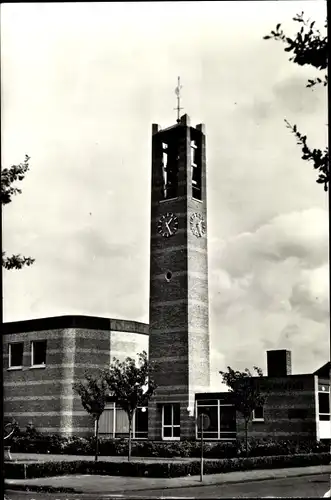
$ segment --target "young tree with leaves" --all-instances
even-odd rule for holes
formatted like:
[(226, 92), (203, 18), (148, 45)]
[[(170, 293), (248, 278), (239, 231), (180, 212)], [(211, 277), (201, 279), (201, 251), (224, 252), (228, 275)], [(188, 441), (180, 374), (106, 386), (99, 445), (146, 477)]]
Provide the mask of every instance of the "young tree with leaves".
[(109, 389), (104, 377), (104, 373), (100, 372), (99, 374), (95, 375), (87, 373), (85, 375), (85, 380), (76, 382), (73, 385), (74, 392), (80, 396), (82, 405), (87, 412), (93, 417), (95, 425), (95, 461), (99, 460), (98, 459), (99, 431), (99, 421), (108, 399), (109, 393)]
[(139, 406), (147, 406), (148, 402), (154, 393), (156, 386), (152, 378), (152, 367), (148, 360), (146, 351), (139, 354), (139, 359), (137, 365), (135, 360), (129, 357), (123, 362), (115, 358), (109, 369), (105, 371), (105, 379), (109, 388), (109, 392), (115, 403), (125, 411), (128, 417), (129, 429), (128, 456), (128, 461), (130, 461), (131, 455), (132, 431), (132, 424), (136, 411)]
[[(29, 162), (30, 158), (26, 154), (24, 162), (16, 165), (12, 165), (9, 169), (5, 168), (1, 170), (1, 207), (11, 202), (14, 195), (21, 193), (21, 190), (13, 185), (15, 182), (23, 180), (27, 171), (29, 170)], [(30, 257), (25, 257), (18, 254), (7, 257), (5, 252), (2, 252), (2, 267), (9, 270), (12, 269), (20, 269), (25, 266), (31, 266), (35, 260)]]
[[(261, 394), (259, 386), (256, 382), (256, 377), (247, 368), (242, 372), (233, 370), (229, 365), (226, 372), (222, 371), (218, 372), (222, 375), (222, 380), (229, 388), (233, 394), (235, 407), (238, 412), (241, 413), (244, 419), (245, 427), (245, 447), (246, 457), (248, 454), (248, 424), (252, 416), (252, 414), (255, 409), (264, 405), (266, 398), (266, 394)], [(257, 367), (253, 368), (259, 378), (263, 376), (262, 370)]]
[[(324, 86), (328, 85), (328, 77), (327, 73), (328, 61), (328, 39), (327, 34), (322, 35), (320, 31), (314, 27), (316, 22), (304, 19), (304, 12), (293, 17), (293, 20), (302, 25), (294, 38), (287, 37), (281, 28), (281, 24), (277, 24), (276, 29), (263, 39), (272, 39), (283, 42), (286, 46), (284, 51), (293, 53), (289, 60), (301, 66), (308, 65), (316, 69), (322, 73), (322, 78), (318, 77), (313, 79), (308, 80), (307, 87), (311, 88), (320, 84)], [(329, 182), (329, 157), (328, 146), (324, 150), (318, 149), (312, 149), (308, 146), (307, 137), (299, 132), (296, 125), (291, 125), (286, 119), (285, 121), (287, 126), (295, 136), (297, 140), (297, 144), (301, 146), (303, 160), (312, 162), (313, 166), (318, 172), (317, 183), (324, 185), (324, 190), (327, 191)], [(327, 19), (324, 27), (327, 28)]]

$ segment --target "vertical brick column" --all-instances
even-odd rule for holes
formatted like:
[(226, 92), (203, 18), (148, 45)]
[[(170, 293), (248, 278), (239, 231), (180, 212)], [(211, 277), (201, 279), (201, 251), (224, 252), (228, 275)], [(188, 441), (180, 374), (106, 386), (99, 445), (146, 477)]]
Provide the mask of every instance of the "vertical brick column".
[[(190, 416), (188, 409), (194, 410), (194, 392), (201, 392), (209, 387), (209, 348), (208, 301), (207, 233), (198, 238), (191, 232), (190, 217), (194, 212), (200, 214), (207, 225), (205, 143), (203, 126), (199, 125), (195, 130), (191, 127), (189, 117), (184, 114), (179, 124), (164, 130), (153, 124), (152, 133), (151, 237), (150, 272), (150, 313), (149, 358), (156, 366), (154, 377), (158, 387), (154, 397), (149, 406), (149, 439), (160, 439), (162, 435), (162, 405), (168, 403), (180, 403), (181, 439), (191, 439), (195, 437), (195, 415)], [(169, 144), (177, 150), (178, 187), (176, 198), (164, 200), (162, 192), (162, 143)], [(193, 135), (199, 146), (202, 175), (202, 200), (196, 200), (192, 198), (191, 141)], [(157, 232), (157, 223), (163, 215), (170, 213), (178, 218), (178, 231), (167, 239)], [(167, 272), (171, 272), (171, 279), (166, 279)]]

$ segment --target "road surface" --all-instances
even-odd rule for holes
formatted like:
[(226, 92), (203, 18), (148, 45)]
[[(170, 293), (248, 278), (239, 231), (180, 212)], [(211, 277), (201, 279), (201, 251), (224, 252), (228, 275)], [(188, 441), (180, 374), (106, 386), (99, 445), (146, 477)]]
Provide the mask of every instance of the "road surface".
[(113, 494), (110, 490), (108, 494), (101, 493), (91, 494), (56, 493), (12, 491), (8, 489), (6, 493), (8, 500), (98, 500), (113, 498), (158, 498), (162, 497), (167, 498), (171, 497), (182, 498), (204, 498), (243, 497), (248, 498), (283, 497), (322, 498), (330, 488), (330, 474), (319, 474), (319, 475), (247, 482), (242, 482), (235, 484), (204, 485), (174, 489), (175, 488), (168, 489), (136, 491), (125, 491)]

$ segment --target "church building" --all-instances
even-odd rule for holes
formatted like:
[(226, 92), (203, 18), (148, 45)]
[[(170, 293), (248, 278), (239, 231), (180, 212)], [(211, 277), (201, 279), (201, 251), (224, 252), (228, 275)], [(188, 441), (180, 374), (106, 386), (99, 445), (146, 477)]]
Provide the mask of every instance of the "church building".
[[(133, 439), (168, 440), (198, 439), (197, 416), (202, 413), (209, 416), (209, 427), (205, 434), (207, 440), (234, 440), (243, 435), (242, 419), (235, 411), (231, 392), (210, 393), (210, 343), (208, 297), (208, 273), (206, 161), (206, 138), (204, 124), (192, 126), (186, 113), (173, 126), (163, 129), (158, 125), (152, 124), (152, 176), (151, 181), (149, 325), (131, 321), (87, 316), (64, 316), (7, 323), (3, 325), (4, 390), (4, 419), (15, 418), (22, 429), (31, 424), (43, 433), (57, 433), (67, 435), (91, 435), (94, 431), (93, 421), (83, 408), (78, 396), (73, 393), (72, 383), (83, 378), (87, 368), (105, 368), (116, 358), (136, 357), (137, 353), (146, 351), (155, 367), (154, 378), (158, 389), (146, 408), (138, 408), (133, 425)], [(249, 432), (257, 438), (272, 436), (276, 439), (288, 439), (294, 436), (305, 439), (330, 439), (330, 362), (312, 374), (292, 375), (289, 351), (268, 351), (268, 374), (263, 378), (268, 388), (268, 398), (264, 408), (255, 409)], [(128, 420), (124, 411), (110, 402), (100, 420), (100, 434), (116, 438), (128, 437)]]

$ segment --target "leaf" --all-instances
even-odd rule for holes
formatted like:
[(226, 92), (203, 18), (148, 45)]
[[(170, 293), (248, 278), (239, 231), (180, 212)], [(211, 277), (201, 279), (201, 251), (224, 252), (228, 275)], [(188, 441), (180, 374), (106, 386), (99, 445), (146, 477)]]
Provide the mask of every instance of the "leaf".
[(281, 25), (280, 22), (278, 25), (277, 23), (276, 30), (277, 31), (279, 31), (279, 29)]

